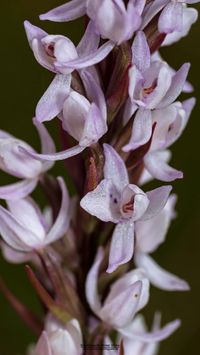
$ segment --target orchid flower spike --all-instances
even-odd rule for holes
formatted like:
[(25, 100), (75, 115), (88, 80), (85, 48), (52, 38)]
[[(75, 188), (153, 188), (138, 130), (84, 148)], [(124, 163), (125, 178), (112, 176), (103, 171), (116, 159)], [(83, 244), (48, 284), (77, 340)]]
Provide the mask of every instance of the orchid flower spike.
[[(71, 90), (67, 98), (58, 104), (57, 97), (61, 92), (61, 90), (56, 91), (54, 96), (49, 96), (49, 91), (54, 91), (53, 87), (46, 92), (38, 104), (37, 109), (37, 120), (42, 121), (52, 119), (56, 111), (60, 113), (59, 117), (62, 123), (63, 129), (69, 133), (74, 139), (78, 141), (78, 145), (64, 151), (51, 154), (37, 154), (28, 149), (23, 148), (24, 153), (33, 158), (43, 161), (53, 161), (66, 159), (81, 153), (86, 148), (96, 143), (107, 131), (107, 112), (105, 99), (101, 88), (89, 72), (85, 71), (81, 74), (87, 93), (88, 99), (74, 90)], [(50, 85), (54, 86), (55, 82)], [(64, 85), (62, 90), (65, 90)]]
[(135, 325), (135, 316), (138, 311), (145, 307), (148, 302), (149, 296), (149, 283), (144, 272), (140, 268), (129, 272), (114, 282), (107, 297), (102, 305), (100, 301), (100, 297), (98, 293), (98, 277), (100, 266), (104, 256), (103, 250), (99, 248), (93, 265), (88, 274), (86, 282), (86, 297), (92, 311), (105, 323), (111, 326), (119, 332), (123, 336), (133, 341), (133, 340), (146, 343), (154, 343), (167, 338), (180, 326), (180, 321), (176, 320), (159, 329), (153, 329), (153, 331), (149, 333), (138, 329)]
[(17, 251), (28, 253), (43, 249), (48, 245), (63, 237), (68, 230), (70, 221), (69, 216), (69, 212), (70, 204), (68, 192), (63, 179), (59, 177), (58, 180), (62, 194), (60, 210), (55, 221), (51, 227), (48, 226), (39, 208), (31, 198), (27, 198), (16, 200), (7, 200), (8, 210), (1, 206), (0, 207), (0, 233), (4, 241), (12, 248)]
[(139, 27), (142, 21), (141, 16), (145, 6), (145, 1), (143, 0), (138, 1), (134, 0), (129, 0), (126, 7), (123, 0), (73, 0), (56, 8), (40, 16), (40, 20), (48, 20), (58, 22), (70, 21), (87, 14), (94, 23), (95, 29), (101, 36), (103, 38), (109, 39), (118, 44), (131, 38), (133, 34)]
[(153, 285), (164, 290), (171, 291), (186, 291), (190, 289), (190, 288), (187, 282), (161, 268), (148, 254), (153, 252), (165, 241), (167, 232), (170, 226), (171, 221), (175, 218), (175, 213), (174, 208), (176, 201), (176, 195), (171, 195), (162, 211), (158, 215), (148, 221), (136, 222), (136, 241), (135, 262), (137, 266), (145, 270), (146, 274), (150, 281)]
[(137, 186), (129, 183), (127, 170), (124, 162), (114, 149), (109, 144), (104, 144), (105, 165), (104, 166), (104, 178), (97, 187), (93, 191), (86, 194), (82, 199), (80, 203), (82, 208), (92, 215), (106, 222), (110, 221), (116, 224), (112, 238), (109, 260), (109, 264), (107, 272), (113, 272), (118, 266), (128, 262), (132, 258), (134, 250), (134, 236), (135, 222), (150, 219), (158, 214), (164, 207), (168, 199), (169, 194), (172, 188), (171, 186), (163, 186), (154, 190), (145, 193)]
[(114, 42), (108, 41), (100, 47), (98, 48), (100, 38), (96, 34), (92, 23), (89, 24), (84, 36), (79, 44), (77, 48), (69, 38), (61, 35), (50, 35), (41, 29), (33, 25), (26, 20), (24, 24), (28, 41), (36, 59), (39, 63), (41, 65), (47, 69), (55, 73), (69, 74), (73, 72), (73, 70), (86, 68), (100, 62), (111, 52), (114, 47)]
[(51, 324), (46, 325), (47, 329), (43, 331), (35, 347), (29, 351), (28, 355), (69, 355), (82, 355), (82, 351), (81, 344), (83, 344), (81, 331), (80, 326), (77, 320), (73, 319), (66, 324), (66, 326), (62, 326), (57, 322), (51, 320)]
[[(195, 98), (187, 99), (182, 103), (176, 102), (164, 108), (152, 111), (143, 109), (138, 110), (134, 119), (132, 129), (132, 134), (129, 143), (122, 148), (123, 151), (127, 152), (135, 150), (148, 142), (153, 134), (151, 145), (149, 150), (144, 157), (144, 164), (145, 168), (148, 173), (148, 180), (153, 177), (159, 180), (168, 182), (183, 178), (183, 173), (169, 166), (168, 163), (171, 157), (171, 153), (168, 149), (172, 144), (176, 142), (181, 135), (185, 128), (189, 119), (191, 113), (195, 104)], [(153, 126), (156, 125), (153, 133)]]
[[(25, 142), (16, 138), (4, 131), (0, 131), (0, 169), (9, 174), (13, 176), (24, 180), (6, 186), (0, 187), (0, 199), (9, 199), (15, 200), (23, 198), (30, 194), (34, 190), (41, 175), (48, 170), (54, 165), (49, 162), (42, 162), (35, 158), (28, 156), (18, 147), (22, 147), (34, 153), (34, 149)], [(53, 141), (45, 127), (41, 124), (39, 126), (35, 120), (34, 122), (40, 137), (42, 149), (42, 153), (51, 154), (55, 153), (55, 146)]]
[(129, 86), (129, 94), (131, 101), (134, 106), (150, 110), (158, 108), (163, 108), (173, 103), (180, 94), (184, 86), (190, 66), (190, 64), (188, 63), (183, 64), (179, 70), (172, 76), (170, 68), (164, 61), (155, 61), (151, 62), (151, 58), (150, 51), (144, 32), (139, 31), (135, 37), (132, 47), (132, 66), (129, 71), (129, 77), (130, 81)]

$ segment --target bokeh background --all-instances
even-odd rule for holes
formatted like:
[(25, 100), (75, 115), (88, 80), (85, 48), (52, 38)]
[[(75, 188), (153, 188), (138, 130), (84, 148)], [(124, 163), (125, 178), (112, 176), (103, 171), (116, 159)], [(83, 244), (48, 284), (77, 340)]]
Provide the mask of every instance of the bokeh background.
[[(168, 235), (167, 243), (163, 245), (155, 255), (156, 260), (164, 267), (189, 281), (192, 291), (187, 293), (175, 293), (165, 292), (152, 288), (151, 301), (146, 309), (147, 318), (150, 323), (155, 309), (163, 312), (163, 321), (169, 321), (177, 317), (182, 318), (182, 327), (169, 339), (162, 343), (160, 350), (160, 355), (196, 355), (200, 353), (199, 347), (200, 331), (200, 237), (200, 166), (200, 75), (200, 26), (197, 22), (193, 27), (189, 36), (173, 46), (165, 48), (162, 52), (165, 59), (176, 69), (184, 62), (190, 61), (192, 65), (189, 77), (194, 86), (197, 99), (197, 104), (185, 133), (173, 148), (173, 164), (184, 171), (185, 176), (184, 180), (174, 183), (174, 190), (179, 196), (178, 207), (178, 218), (173, 224)], [(36, 103), (52, 79), (52, 74), (39, 66), (34, 59), (31, 51), (28, 46), (23, 27), (23, 21), (27, 19), (54, 34), (61, 33), (65, 34), (77, 42), (81, 35), (82, 23), (78, 21), (68, 24), (60, 24), (44, 22), (40, 23), (38, 19), (39, 14), (60, 4), (61, 0), (2, 0), (1, 5), (0, 38), (1, 36), (0, 56), (1, 64), (0, 69), (1, 87), (0, 102), (0, 128), (6, 130), (20, 138), (26, 140), (38, 149), (39, 144), (37, 135), (31, 121)], [(34, 337), (7, 302), (2, 294), (0, 294), (0, 355), (24, 355), (28, 344), (35, 341)], [(0, 274), (6, 281), (11, 290), (25, 303), (35, 311), (40, 313), (40, 305), (31, 287), (24, 271), (24, 266), (8, 265), (0, 256)], [(0, 171), (0, 185), (13, 181)], [(55, 174), (62, 170), (62, 163), (57, 163)], [(53, 125), (51, 131), (55, 137), (58, 133)], [(200, 10), (200, 4), (195, 7)]]

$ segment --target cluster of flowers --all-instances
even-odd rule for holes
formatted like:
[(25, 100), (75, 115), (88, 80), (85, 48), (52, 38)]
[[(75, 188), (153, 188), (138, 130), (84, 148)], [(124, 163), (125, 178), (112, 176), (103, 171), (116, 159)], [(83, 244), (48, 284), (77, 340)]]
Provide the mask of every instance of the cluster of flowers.
[[(25, 20), (25, 29), (29, 44), (37, 61), (41, 65), (55, 74), (54, 79), (38, 103), (33, 122), (40, 136), (42, 152), (38, 153), (29, 145), (6, 132), (0, 130), (0, 169), (21, 180), (7, 186), (0, 187), (0, 198), (6, 200), (7, 208), (0, 206), (0, 232), (3, 239), (1, 243), (2, 252), (6, 260), (13, 263), (32, 262), (35, 272), (27, 265), (27, 272), (31, 282), (48, 311), (42, 322), (12, 295), (5, 285), (1, 286), (8, 298), (27, 324), (40, 335), (37, 345), (30, 348), (28, 354), (47, 355), (79, 355), (85, 353), (88, 345), (92, 354), (101, 353), (105, 355), (109, 354), (108, 345), (120, 344), (112, 354), (141, 355), (157, 353), (159, 342), (172, 334), (180, 326), (180, 320), (175, 320), (161, 328), (159, 314), (155, 315), (152, 330), (148, 333), (143, 317), (138, 313), (148, 303), (150, 283), (161, 289), (171, 291), (184, 291), (189, 289), (187, 282), (162, 269), (150, 256), (165, 239), (170, 223), (175, 217), (176, 195), (171, 194), (171, 185), (164, 185), (148, 192), (143, 192), (142, 185), (154, 178), (163, 182), (170, 182), (183, 177), (183, 173), (168, 165), (171, 155), (168, 148), (181, 136), (195, 103), (194, 97), (181, 102), (176, 99), (183, 92), (192, 92), (192, 85), (186, 81), (190, 65), (186, 63), (176, 72), (161, 57), (158, 51), (161, 46), (172, 44), (187, 34), (198, 15), (196, 10), (186, 6), (199, 1), (189, 0), (73, 0), (40, 16), (41, 20), (70, 21), (85, 16), (86, 31), (77, 47), (69, 38), (62, 35), (51, 35)], [(65, 160), (79, 197), (70, 197), (62, 177), (55, 178), (48, 173), (56, 160)], [(60, 128), (63, 151), (56, 152), (55, 145), (43, 122), (57, 119)], [(49, 207), (42, 212), (30, 195), (39, 183), (49, 200)], [(95, 350), (98, 344), (104, 344), (101, 350)]]

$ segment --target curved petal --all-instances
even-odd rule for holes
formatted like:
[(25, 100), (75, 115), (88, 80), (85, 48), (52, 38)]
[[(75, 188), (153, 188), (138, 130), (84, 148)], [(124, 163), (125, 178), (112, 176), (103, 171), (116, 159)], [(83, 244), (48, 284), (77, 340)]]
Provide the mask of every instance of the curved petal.
[(142, 287), (142, 281), (137, 281), (118, 294), (113, 300), (109, 302), (105, 302), (105, 304), (99, 312), (99, 316), (102, 320), (116, 328), (124, 327), (131, 322), (134, 316), (137, 311), (141, 293)]
[(132, 131), (131, 137), (129, 143), (122, 148), (123, 151), (127, 152), (131, 150), (134, 150), (148, 142), (151, 137), (152, 133), (152, 119), (151, 110), (139, 109), (136, 114), (135, 118), (133, 122)]
[(190, 63), (186, 63), (181, 66), (181, 67), (176, 73), (173, 77), (172, 80), (171, 85), (169, 89), (164, 97), (160, 103), (157, 108), (161, 108), (166, 107), (166, 106), (171, 104), (172, 102), (176, 100), (176, 99), (180, 94), (182, 90), (186, 80), (190, 67)]
[(127, 170), (124, 162), (122, 159), (112, 146), (108, 144), (104, 144), (105, 165), (104, 166), (104, 176), (106, 179), (110, 179), (119, 191), (122, 191), (125, 186), (129, 183), (129, 180)]
[(165, 206), (161, 212), (157, 215), (149, 220), (136, 222), (135, 228), (136, 234), (136, 247), (140, 252), (147, 253), (151, 253), (155, 251), (161, 243), (165, 242), (164, 241), (171, 222), (175, 215), (174, 207), (177, 199), (176, 195), (172, 194), (169, 198)]
[(82, 16), (86, 13), (86, 3), (85, 5), (86, 0), (71, 0), (65, 4), (55, 8), (56, 9), (51, 10), (44, 14), (40, 15), (40, 20), (48, 20), (56, 22), (65, 22), (74, 20)]
[(161, 329), (150, 332), (139, 332), (135, 331), (131, 323), (129, 326), (119, 329), (119, 332), (124, 336), (130, 339), (133, 339), (146, 343), (158, 342), (163, 340), (167, 338), (175, 331), (179, 328), (181, 324), (180, 320), (176, 320), (169, 323), (162, 328)]
[(40, 28), (31, 24), (28, 20), (24, 21), (24, 26), (28, 41), (31, 48), (32, 48), (32, 40), (36, 38), (41, 40), (44, 37), (48, 35), (49, 34)]
[(48, 338), (47, 332), (45, 331), (43, 331), (43, 332), (39, 339), (35, 349), (35, 353), (38, 355), (53, 355), (51, 349), (50, 344)]
[(95, 30), (95, 26), (93, 22), (91, 21), (90, 21), (82, 38), (77, 47), (77, 52), (79, 57), (82, 57), (88, 55), (96, 50), (98, 50), (97, 49), (99, 45), (100, 39), (99, 33), (98, 35)]
[(101, 112), (102, 116), (106, 122), (107, 114), (107, 108), (105, 98), (102, 90), (99, 84), (94, 80), (93, 76), (89, 72), (85, 70), (86, 71), (82, 71), (81, 74), (80, 74), (83, 81), (84, 85), (86, 89), (87, 95), (90, 100), (95, 103)]
[(164, 159), (165, 157), (165, 153), (164, 155), (162, 154), (166, 152), (164, 151), (153, 151), (155, 152), (148, 153), (144, 159), (144, 163), (146, 168), (151, 175), (155, 178), (162, 181), (169, 182), (173, 181), (177, 179), (182, 179), (183, 177), (183, 173), (169, 166)]
[(135, 37), (132, 47), (132, 63), (134, 66), (135, 64), (138, 69), (138, 70), (142, 72), (149, 68), (150, 64), (150, 58), (151, 60), (150, 51), (144, 32), (140, 31), (138, 31)]
[(146, 211), (140, 220), (146, 220), (151, 218), (155, 216), (159, 213), (161, 212), (167, 202), (169, 195), (172, 189), (172, 186), (168, 185), (169, 186), (165, 185), (167, 186), (162, 186), (146, 193), (147, 196), (150, 202), (148, 207)]
[(105, 120), (102, 116), (100, 111), (96, 104), (92, 103), (90, 107), (90, 109), (86, 119), (83, 131), (82, 136), (79, 142), (79, 145), (85, 147), (91, 146), (93, 144), (97, 143), (100, 138), (107, 132), (107, 125)]
[(36, 179), (28, 180), (28, 179), (19, 182), (4, 186), (1, 186), (0, 189), (0, 199), (11, 200), (16, 200), (21, 199), (27, 196), (32, 193), (35, 188), (37, 184), (38, 180)]
[(45, 239), (45, 243), (46, 245), (56, 241), (57, 240), (64, 236), (64, 235), (67, 231), (69, 227), (70, 220), (69, 215), (69, 204), (70, 204), (68, 192), (64, 182), (63, 178), (59, 177), (57, 177), (62, 193), (62, 197), (60, 209), (57, 217), (56, 220), (47, 235)]
[(55, 63), (56, 68), (65, 74), (65, 70), (68, 70), (69, 68), (76, 69), (82, 69), (96, 64), (102, 61), (113, 49), (115, 45), (112, 41), (108, 41), (100, 47), (95, 51), (94, 51), (86, 56), (64, 63), (58, 63), (60, 62)]
[(186, 291), (190, 290), (190, 288), (187, 282), (183, 280), (169, 272), (161, 268), (149, 255), (141, 253), (137, 253), (135, 259), (137, 266), (142, 268), (145, 270), (146, 274), (150, 281), (154, 286), (166, 291)]
[(37, 121), (41, 122), (48, 121), (52, 120), (55, 117), (62, 111), (64, 102), (68, 95), (70, 90), (71, 80), (71, 75), (69, 74), (64, 75), (60, 74), (57, 74), (54, 78), (52, 82), (38, 103), (36, 109), (36, 117)]
[(40, 244), (38, 239), (37, 236), (27, 229), (17, 221), (17, 219), (7, 210), (1, 206), (0, 207), (0, 233), (5, 242), (10, 246), (15, 249), (21, 251), (28, 251), (28, 252), (38, 247)]
[(171, 33), (175, 31), (181, 31), (183, 26), (183, 6), (182, 4), (178, 2), (174, 2), (170, 1), (161, 13), (158, 23), (158, 28), (160, 33)]
[(130, 221), (123, 222), (116, 225), (112, 238), (109, 256), (109, 263), (108, 267), (106, 271), (109, 273), (111, 273), (116, 270), (119, 266), (124, 264), (131, 260), (134, 250), (134, 222)]
[(101, 306), (100, 299), (98, 293), (98, 276), (100, 265), (102, 261), (104, 256), (103, 249), (99, 248), (94, 262), (88, 274), (86, 281), (86, 297), (91, 309), (94, 313), (98, 315), (99, 310), (100, 312)]
[(19, 147), (26, 155), (42, 161), (55, 161), (64, 160), (79, 154), (80, 153), (85, 149), (85, 147), (81, 147), (78, 145), (76, 145), (76, 146), (60, 152), (49, 154), (41, 154), (32, 152), (29, 150), (21, 146)]
[(146, 7), (146, 11), (144, 11), (143, 19), (141, 29), (144, 29), (147, 25), (153, 18), (156, 14), (160, 12), (165, 5), (170, 1), (168, 0), (154, 0), (149, 7)]
[(114, 197), (117, 193), (114, 188), (111, 180), (107, 180), (105, 179), (100, 182), (100, 184), (94, 190), (88, 193), (84, 196), (80, 202), (81, 207), (85, 210), (90, 214), (96, 217), (105, 222), (111, 221), (112, 222), (117, 223), (120, 217), (120, 213), (116, 211), (112, 207), (112, 197), (115, 199)]

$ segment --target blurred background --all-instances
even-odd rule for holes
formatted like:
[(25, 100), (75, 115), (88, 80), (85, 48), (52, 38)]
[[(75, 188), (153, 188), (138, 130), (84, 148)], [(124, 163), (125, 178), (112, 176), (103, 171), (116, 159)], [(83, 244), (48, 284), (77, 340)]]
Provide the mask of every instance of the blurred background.
[[(162, 50), (163, 57), (176, 69), (184, 62), (192, 62), (189, 79), (194, 86), (197, 99), (197, 104), (187, 128), (183, 135), (173, 148), (173, 166), (184, 171), (185, 179), (174, 183), (174, 190), (179, 196), (177, 208), (178, 212), (178, 219), (174, 221), (168, 235), (167, 241), (155, 254), (155, 258), (163, 267), (187, 280), (191, 286), (191, 292), (185, 293), (175, 293), (165, 292), (152, 288), (151, 300), (145, 311), (149, 324), (156, 309), (162, 311), (164, 322), (178, 318), (182, 318), (182, 327), (169, 339), (162, 343), (159, 355), (199, 355), (200, 320), (200, 276), (200, 191), (199, 187), (200, 177), (200, 116), (200, 50), (199, 46), (200, 26), (197, 22), (193, 27), (189, 36), (172, 46)], [(32, 118), (36, 104), (50, 82), (53, 75), (37, 64), (27, 43), (23, 27), (23, 21), (27, 19), (53, 34), (65, 34), (77, 43), (82, 33), (82, 24), (78, 21), (66, 24), (39, 22), (38, 15), (62, 3), (61, 0), (36, 0), (32, 1), (22, 0), (2, 0), (1, 5), (1, 19), (0, 23), (1, 43), (0, 49), (1, 67), (1, 109), (0, 128), (8, 131), (18, 137), (25, 140), (39, 149), (38, 137), (32, 124)], [(34, 337), (7, 302), (4, 296), (0, 293), (0, 355), (24, 355), (28, 344), (35, 341)], [(36, 312), (40, 313), (40, 305), (31, 287), (24, 271), (24, 266), (7, 264), (0, 255), (0, 274), (4, 279), (11, 290), (26, 304)], [(0, 185), (13, 181), (0, 171)], [(54, 173), (58, 174), (62, 170), (62, 163), (57, 163)], [(50, 132), (56, 137), (57, 131), (53, 125)], [(200, 4), (195, 7), (200, 10)]]

